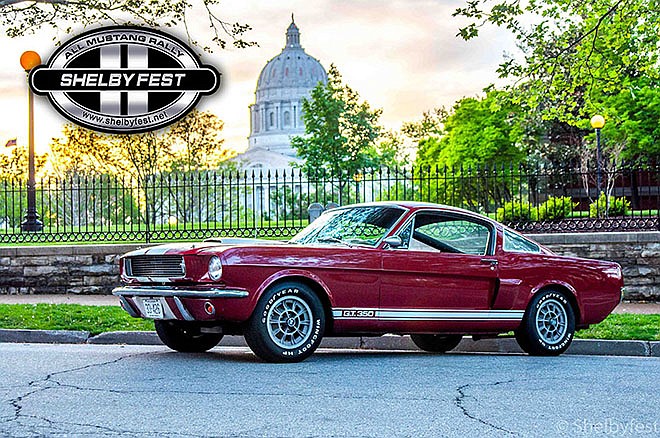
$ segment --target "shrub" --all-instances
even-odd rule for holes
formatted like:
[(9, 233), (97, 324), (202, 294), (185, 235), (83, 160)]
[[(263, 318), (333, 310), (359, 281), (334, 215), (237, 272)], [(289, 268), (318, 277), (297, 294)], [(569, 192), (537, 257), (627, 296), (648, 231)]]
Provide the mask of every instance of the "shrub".
[(594, 202), (589, 205), (590, 217), (624, 216), (630, 211), (630, 202), (623, 197), (618, 198), (610, 196), (607, 197), (603, 192), (601, 192), (599, 198)]
[(537, 211), (537, 220), (556, 220), (563, 219), (570, 216), (573, 210), (578, 204), (577, 202), (574, 203), (570, 197), (556, 197), (550, 196), (545, 202), (538, 206)]
[(496, 219), (501, 222), (506, 221), (526, 221), (534, 218), (536, 213), (534, 208), (532, 208), (528, 202), (520, 201), (509, 201), (504, 204), (503, 207), (498, 208), (496, 212)]

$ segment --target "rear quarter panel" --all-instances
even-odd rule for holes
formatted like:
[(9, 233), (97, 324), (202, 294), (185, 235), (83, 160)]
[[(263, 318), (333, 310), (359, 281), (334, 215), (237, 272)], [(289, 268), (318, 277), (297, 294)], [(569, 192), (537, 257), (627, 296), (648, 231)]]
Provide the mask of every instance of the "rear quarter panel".
[(623, 283), (620, 266), (612, 262), (566, 257), (549, 254), (505, 253), (500, 259), (500, 289), (494, 304), (494, 308), (504, 308), (525, 309), (532, 296), (546, 287), (561, 287), (569, 291), (574, 296), (579, 309), (578, 327), (601, 322), (620, 302)]

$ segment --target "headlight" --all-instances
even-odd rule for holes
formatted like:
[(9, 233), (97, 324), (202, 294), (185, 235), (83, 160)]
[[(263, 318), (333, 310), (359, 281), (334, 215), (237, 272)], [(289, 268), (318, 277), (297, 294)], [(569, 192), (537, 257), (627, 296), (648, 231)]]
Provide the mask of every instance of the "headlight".
[(222, 275), (222, 265), (219, 257), (215, 256), (214, 256), (210, 259), (208, 269), (209, 275), (212, 280), (218, 280)]

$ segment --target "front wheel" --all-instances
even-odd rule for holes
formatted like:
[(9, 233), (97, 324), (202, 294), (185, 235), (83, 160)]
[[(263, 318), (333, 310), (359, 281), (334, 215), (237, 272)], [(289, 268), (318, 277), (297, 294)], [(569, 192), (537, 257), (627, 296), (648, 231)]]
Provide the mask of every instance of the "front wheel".
[(212, 348), (218, 344), (222, 338), (224, 334), (216, 333), (202, 333), (200, 326), (193, 323), (179, 321), (161, 320), (155, 320), (155, 326), (156, 332), (163, 343), (171, 349), (181, 352), (204, 352)]
[(451, 350), (458, 346), (458, 345), (462, 339), (462, 335), (434, 335), (412, 334), (411, 339), (415, 344), (416, 346), (425, 351), (437, 353), (443, 353)]
[(575, 316), (573, 308), (564, 294), (556, 291), (549, 290), (538, 293), (534, 296), (525, 312), (521, 325), (515, 332), (515, 337), (522, 350), (531, 355), (548, 356), (556, 356), (566, 351), (572, 342), (575, 330)]
[(266, 291), (259, 301), (245, 331), (245, 338), (248, 345), (255, 354), (262, 359), (269, 362), (299, 362), (310, 356), (320, 344), (325, 329), (325, 314), (322, 304), (316, 294), (304, 284), (293, 283), (282, 283)]

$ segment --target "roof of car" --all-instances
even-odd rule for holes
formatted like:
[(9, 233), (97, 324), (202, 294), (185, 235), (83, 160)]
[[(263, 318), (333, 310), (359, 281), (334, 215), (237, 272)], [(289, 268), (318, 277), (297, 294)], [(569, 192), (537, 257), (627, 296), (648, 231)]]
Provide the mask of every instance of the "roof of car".
[(427, 202), (411, 201), (379, 201), (377, 202), (373, 202), (344, 205), (340, 207), (370, 206), (395, 206), (412, 209), (425, 208), (423, 207), (434, 208), (439, 208), (444, 210), (464, 213), (482, 216), (477, 213), (456, 207), (446, 205)]

